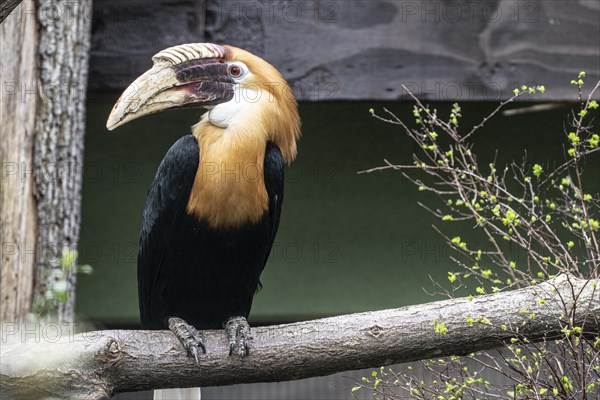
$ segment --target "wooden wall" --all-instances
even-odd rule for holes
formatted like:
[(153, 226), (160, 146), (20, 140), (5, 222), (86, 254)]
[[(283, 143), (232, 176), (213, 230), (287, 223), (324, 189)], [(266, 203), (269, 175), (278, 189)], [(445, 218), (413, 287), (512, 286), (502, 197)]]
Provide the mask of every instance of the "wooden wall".
[(164, 0), (149, 2), (142, 0), (113, 1), (95, 0), (93, 14), (93, 40), (90, 87), (97, 90), (122, 89), (150, 65), (150, 57), (162, 48), (185, 42), (206, 41), (236, 45), (257, 53), (277, 66), (294, 86), (299, 99), (311, 101), (370, 99), (392, 100), (405, 97), (400, 87), (403, 83), (421, 96), (434, 100), (497, 100), (509, 97), (516, 86), (529, 83), (542, 83), (548, 88), (543, 100), (574, 99), (569, 82), (581, 70), (588, 71), (588, 82), (600, 79), (600, 4), (597, 0), (319, 0), (276, 0), (220, 1)]

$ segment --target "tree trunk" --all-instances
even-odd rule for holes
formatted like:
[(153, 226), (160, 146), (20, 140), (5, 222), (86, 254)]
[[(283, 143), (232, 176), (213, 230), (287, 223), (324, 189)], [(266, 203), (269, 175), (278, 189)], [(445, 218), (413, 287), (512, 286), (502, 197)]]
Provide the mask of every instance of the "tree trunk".
[(40, 68), (39, 79), (42, 90), (42, 99), (37, 110), (35, 147), (36, 185), (38, 196), (37, 211), (39, 227), (37, 241), (37, 275), (35, 295), (41, 297), (59, 280), (64, 279), (67, 283), (67, 302), (57, 302), (57, 316), (60, 321), (73, 321), (74, 315), (76, 273), (75, 260), (67, 267), (71, 269), (65, 273), (59, 261), (64, 250), (77, 251), (80, 223), (81, 188), (85, 123), (85, 108), (91, 28), (92, 0), (54, 0), (49, 8), (47, 1), (38, 0), (38, 23), (40, 35), (38, 50)]
[[(583, 334), (597, 335), (600, 328), (600, 280), (588, 281), (561, 276), (554, 280), (519, 290), (476, 297), (472, 300), (454, 299), (391, 310), (363, 313), (277, 326), (254, 328), (250, 357), (242, 359), (229, 356), (224, 331), (205, 331), (207, 354), (201, 357), (199, 367), (185, 352), (173, 333), (162, 331), (102, 331), (73, 335), (70, 327), (38, 328), (37, 340), (24, 343), (22, 339), (26, 333), (17, 326), (4, 326), (0, 365), (4, 393), (15, 399), (33, 399), (41, 397), (100, 399), (121, 392), (163, 388), (229, 385), (239, 383), (272, 382), (326, 375), (338, 372), (454, 355), (464, 355), (501, 346), (515, 337), (512, 327), (518, 327), (522, 339), (537, 342), (561, 336), (562, 320), (575, 300), (577, 305), (573, 326), (583, 326)], [(445, 326), (448, 331), (437, 330), (434, 321)]]
[[(51, 2), (39, 0), (26, 2), (2, 24), (0, 33), (2, 72), (5, 87), (1, 109), (3, 177), (0, 210), (2, 224), (3, 258), (1, 292), (3, 297), (1, 320), (6, 321), (23, 320), (34, 304), (44, 316), (70, 322), (74, 314), (75, 273), (72, 262), (65, 268), (60, 261), (64, 250), (76, 251), (79, 235), (80, 201), (86, 92), (91, 21), (91, 0), (77, 2), (58, 0)], [(55, 292), (61, 283), (66, 286), (59, 291), (63, 297), (47, 299), (46, 294)]]

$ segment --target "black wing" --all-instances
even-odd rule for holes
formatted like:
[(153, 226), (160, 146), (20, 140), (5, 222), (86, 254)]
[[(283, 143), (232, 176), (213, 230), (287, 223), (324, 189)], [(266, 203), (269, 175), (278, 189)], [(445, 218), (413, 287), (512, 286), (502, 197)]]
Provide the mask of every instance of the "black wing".
[(199, 164), (199, 149), (197, 139), (190, 134), (179, 139), (169, 150), (160, 165), (148, 194), (144, 209), (138, 256), (138, 293), (142, 326), (146, 328), (157, 328), (155, 319), (151, 314), (151, 291), (162, 265), (170, 238), (184, 214)]
[(273, 142), (268, 142), (265, 155), (264, 168), (265, 184), (269, 199), (269, 214), (271, 229), (271, 240), (269, 244), (265, 259), (265, 266), (273, 244), (279, 226), (284, 190), (284, 161), (279, 148)]

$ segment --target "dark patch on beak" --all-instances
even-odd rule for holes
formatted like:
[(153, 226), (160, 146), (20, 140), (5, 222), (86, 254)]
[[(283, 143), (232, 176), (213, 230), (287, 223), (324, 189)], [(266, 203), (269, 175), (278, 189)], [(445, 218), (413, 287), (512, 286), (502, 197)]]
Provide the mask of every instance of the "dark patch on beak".
[(198, 103), (204, 106), (212, 106), (227, 102), (233, 99), (234, 95), (233, 85), (229, 83), (210, 81), (200, 81), (202, 82), (192, 83), (176, 87), (170, 90), (185, 91), (185, 100), (180, 108), (189, 108), (198, 107)]
[(179, 82), (186, 83), (202, 80), (212, 80), (218, 82), (234, 83), (229, 77), (227, 71), (228, 65), (215, 59), (201, 59), (189, 61), (173, 66), (173, 67), (176, 72), (176, 77)]

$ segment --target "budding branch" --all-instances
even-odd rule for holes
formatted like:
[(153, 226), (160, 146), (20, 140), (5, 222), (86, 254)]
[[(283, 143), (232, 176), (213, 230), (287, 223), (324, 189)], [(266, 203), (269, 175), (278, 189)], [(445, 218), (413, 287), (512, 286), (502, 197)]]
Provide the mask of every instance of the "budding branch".
[[(389, 310), (361, 313), (283, 325), (253, 328), (253, 340), (250, 355), (244, 358), (229, 356), (224, 331), (205, 331), (207, 354), (201, 357), (199, 366), (187, 355), (174, 335), (167, 331), (98, 331), (79, 334), (50, 343), (42, 341), (2, 343), (0, 365), (0, 396), (14, 399), (55, 397), (62, 398), (103, 399), (120, 392), (179, 387), (214, 386), (247, 383), (284, 381), (325, 375), (338, 372), (454, 355), (464, 355), (501, 346), (516, 336), (510, 329), (519, 325), (520, 338), (536, 342), (560, 337), (566, 316), (573, 310), (574, 325), (595, 336), (600, 330), (600, 280), (584, 280), (562, 275), (553, 280), (523, 289), (481, 296), (446, 300)], [(444, 330), (435, 329), (443, 324)]]

